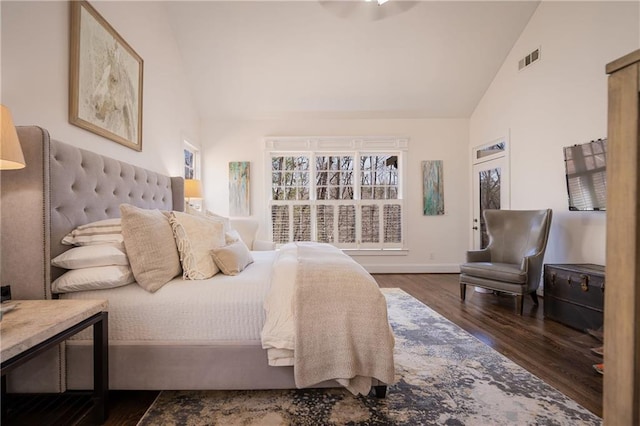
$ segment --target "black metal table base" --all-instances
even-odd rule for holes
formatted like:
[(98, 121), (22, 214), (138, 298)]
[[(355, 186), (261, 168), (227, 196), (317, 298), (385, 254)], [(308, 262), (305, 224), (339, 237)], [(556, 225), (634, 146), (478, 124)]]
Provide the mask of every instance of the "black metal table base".
[(108, 390), (109, 386), (108, 379), (109, 375), (108, 366), (108, 312), (100, 312), (67, 329), (2, 363), (0, 367), (2, 378), (2, 414), (3, 420), (9, 411), (6, 403), (11, 401), (6, 392), (6, 374), (52, 347), (64, 341), (89, 326), (93, 325), (93, 337), (94, 387), (92, 395), (94, 419), (96, 423), (101, 424), (105, 422), (108, 416)]

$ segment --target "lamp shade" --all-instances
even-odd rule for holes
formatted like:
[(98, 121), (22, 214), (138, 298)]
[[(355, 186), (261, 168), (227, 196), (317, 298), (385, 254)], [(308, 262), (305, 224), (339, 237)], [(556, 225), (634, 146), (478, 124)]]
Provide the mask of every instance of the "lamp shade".
[(200, 180), (194, 179), (185, 179), (184, 194), (185, 198), (202, 198), (202, 185)]
[(11, 114), (8, 108), (0, 104), (0, 170), (7, 170), (24, 168), (26, 164)]

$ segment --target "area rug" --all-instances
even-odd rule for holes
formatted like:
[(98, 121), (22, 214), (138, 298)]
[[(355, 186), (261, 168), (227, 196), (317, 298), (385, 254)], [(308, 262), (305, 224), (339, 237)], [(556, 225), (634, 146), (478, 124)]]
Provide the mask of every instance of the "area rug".
[(388, 305), (389, 318), (396, 338), (395, 361), (397, 382), (389, 387), (386, 398), (356, 397), (341, 389), (313, 390), (224, 391), (163, 391), (139, 422), (139, 426), (158, 425), (446, 425), (600, 425), (602, 420), (566, 396), (478, 340), (400, 289), (383, 289)]

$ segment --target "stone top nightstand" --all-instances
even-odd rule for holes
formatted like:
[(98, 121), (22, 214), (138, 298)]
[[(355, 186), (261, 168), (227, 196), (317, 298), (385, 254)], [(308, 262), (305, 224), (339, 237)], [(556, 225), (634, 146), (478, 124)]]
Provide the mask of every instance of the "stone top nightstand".
[(1, 349), (0, 354), (3, 397), (6, 390), (5, 375), (10, 371), (89, 326), (93, 325), (94, 349), (94, 395), (96, 420), (102, 424), (107, 416), (108, 400), (108, 302), (104, 300), (12, 300), (8, 303), (16, 305), (14, 309), (4, 314), (0, 326)]

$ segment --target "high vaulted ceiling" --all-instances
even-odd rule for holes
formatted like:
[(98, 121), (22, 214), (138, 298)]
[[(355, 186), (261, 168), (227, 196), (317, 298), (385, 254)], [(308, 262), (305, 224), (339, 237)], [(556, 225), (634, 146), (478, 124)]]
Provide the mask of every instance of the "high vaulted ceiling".
[(176, 1), (166, 5), (200, 115), (206, 119), (247, 119), (308, 117), (321, 118), (420, 118), (469, 117), (535, 10), (538, 1), (422, 1), (414, 2), (392, 0), (380, 6), (362, 1), (225, 1)]

